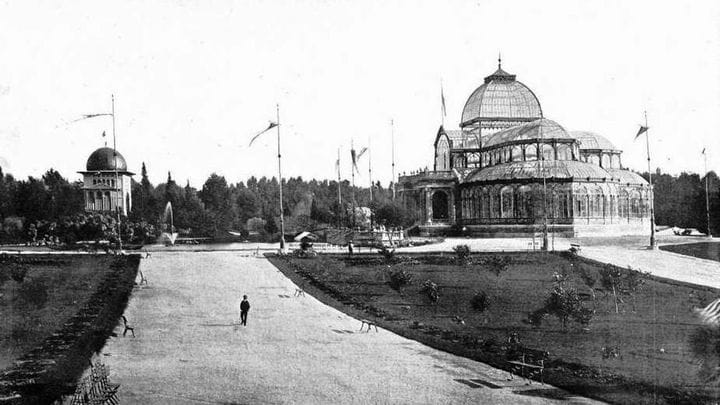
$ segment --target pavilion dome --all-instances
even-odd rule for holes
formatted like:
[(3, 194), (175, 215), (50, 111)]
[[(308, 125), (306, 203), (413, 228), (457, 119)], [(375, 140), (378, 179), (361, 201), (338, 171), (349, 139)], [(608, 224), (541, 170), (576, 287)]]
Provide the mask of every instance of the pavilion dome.
[(543, 118), (537, 120), (503, 130), (490, 135), (483, 142), (483, 148), (489, 148), (510, 142), (527, 141), (535, 142), (540, 139), (545, 140), (561, 140), (572, 141), (576, 139), (558, 123), (549, 119)]
[(86, 164), (86, 171), (127, 171), (127, 165), (125, 159), (119, 152), (115, 151), (111, 148), (103, 147), (94, 151), (89, 157)]
[(464, 127), (478, 120), (509, 119), (535, 119), (542, 118), (542, 109), (536, 96), (527, 86), (516, 80), (516, 75), (507, 73), (499, 66), (497, 71), (485, 78), (484, 84), (479, 87), (471, 94), (464, 107), (460, 126)]
[(606, 138), (596, 133), (585, 131), (571, 131), (570, 133), (574, 138), (578, 140), (580, 144), (579, 147), (582, 150), (604, 150), (615, 151), (619, 150), (615, 145)]

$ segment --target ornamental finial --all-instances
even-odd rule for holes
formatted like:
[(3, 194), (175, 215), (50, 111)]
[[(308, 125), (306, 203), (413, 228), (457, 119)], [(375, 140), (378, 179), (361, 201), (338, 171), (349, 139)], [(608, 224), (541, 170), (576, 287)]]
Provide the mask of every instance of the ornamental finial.
[(498, 69), (501, 69), (501, 54), (499, 51), (498, 58)]

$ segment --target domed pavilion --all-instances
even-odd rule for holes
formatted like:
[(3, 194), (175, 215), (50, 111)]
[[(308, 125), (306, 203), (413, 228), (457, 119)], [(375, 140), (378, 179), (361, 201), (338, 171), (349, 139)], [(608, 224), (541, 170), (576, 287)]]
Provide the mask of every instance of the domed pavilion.
[(78, 172), (83, 175), (83, 188), (86, 211), (97, 212), (115, 212), (119, 210), (123, 215), (127, 215), (132, 208), (131, 185), (131, 177), (135, 174), (128, 171), (126, 162), (123, 156), (113, 148), (103, 147), (94, 151), (89, 157), (86, 164), (86, 170)]
[(398, 190), (405, 207), (416, 214), (423, 234), (445, 234), (456, 231), (479, 236), (525, 236), (540, 232), (547, 226), (548, 231), (564, 236), (645, 234), (650, 220), (650, 185), (640, 176), (623, 168), (621, 161), (622, 152), (603, 136), (588, 131), (568, 131), (558, 123), (544, 117), (539, 100), (530, 89), (499, 66), (497, 71), (486, 77), (483, 84), (470, 94), (463, 110), (459, 130), (446, 130), (441, 125), (435, 137), (434, 170), (399, 176)]

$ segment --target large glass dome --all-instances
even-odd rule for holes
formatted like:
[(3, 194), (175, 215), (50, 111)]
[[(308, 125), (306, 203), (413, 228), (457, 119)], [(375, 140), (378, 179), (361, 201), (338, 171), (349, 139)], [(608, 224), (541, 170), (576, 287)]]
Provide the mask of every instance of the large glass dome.
[(485, 78), (485, 82), (471, 94), (464, 107), (460, 126), (463, 127), (471, 124), (479, 120), (510, 119), (531, 120), (542, 118), (542, 112), (540, 104), (537, 98), (531, 90), (521, 82), (515, 80), (516, 76), (508, 73), (499, 66), (497, 71)]

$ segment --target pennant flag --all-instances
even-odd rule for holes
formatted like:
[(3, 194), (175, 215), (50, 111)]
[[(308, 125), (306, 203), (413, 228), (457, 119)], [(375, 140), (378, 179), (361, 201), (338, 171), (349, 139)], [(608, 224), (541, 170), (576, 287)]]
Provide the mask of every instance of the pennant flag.
[(720, 325), (720, 298), (714, 301), (704, 308), (702, 309), (695, 309), (695, 311), (704, 323), (709, 325), (716, 326)]
[(103, 131), (102, 136), (104, 139), (106, 137), (106, 133), (107, 132)]
[(706, 148), (703, 148), (702, 152), (701, 152), (704, 156), (705, 154)]
[(340, 159), (338, 156), (338, 159), (337, 159), (335, 164), (336, 168), (339, 174), (340, 168)]
[(365, 147), (358, 152), (353, 148), (351, 150), (351, 156), (353, 168), (358, 174), (360, 172), (359, 171), (357, 167), (357, 164), (362, 156), (367, 150), (369, 148)]
[(643, 126), (641, 125), (639, 130), (637, 134), (636, 135), (635, 139), (641, 135), (642, 134), (648, 131), (649, 127)]
[(97, 114), (86, 114), (79, 118), (72, 121), (70, 122), (72, 123), (77, 122), (83, 120), (99, 117), (104, 116), (110, 116), (114, 115), (111, 113), (99, 113)]
[(260, 136), (275, 127), (279, 126), (280, 125), (276, 123), (271, 121), (268, 127), (257, 134), (252, 138), (249, 144), (250, 147), (254, 141)]

